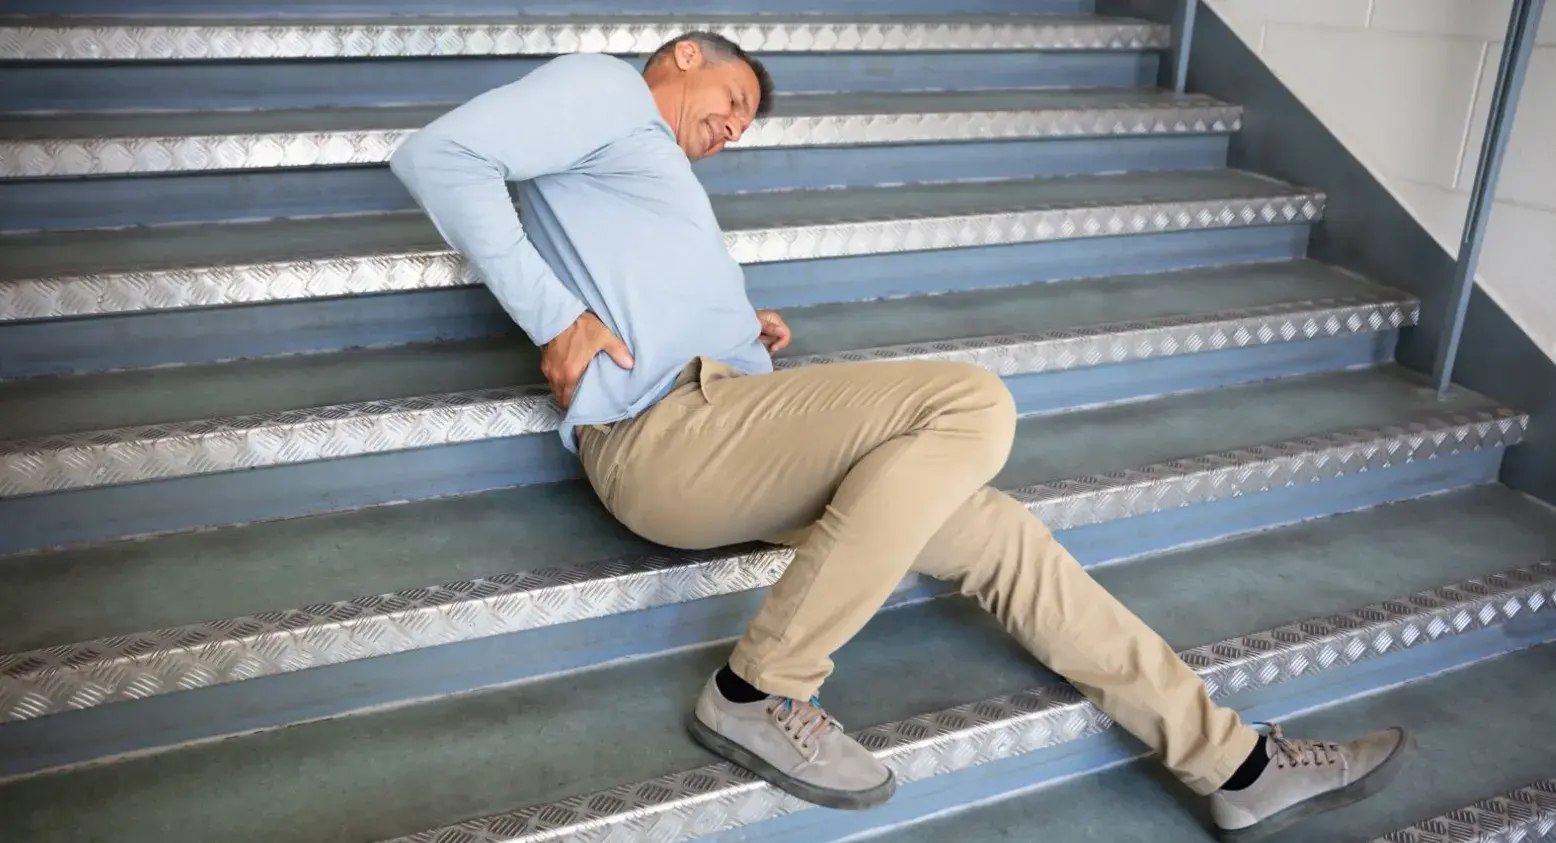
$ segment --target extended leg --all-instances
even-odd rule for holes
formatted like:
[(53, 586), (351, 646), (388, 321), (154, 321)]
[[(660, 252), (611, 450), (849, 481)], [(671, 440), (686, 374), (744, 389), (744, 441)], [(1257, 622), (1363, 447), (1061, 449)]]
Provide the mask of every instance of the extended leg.
[(1017, 501), (993, 489), (983, 489), (963, 504), (926, 546), (913, 570), (958, 583), (961, 592), (977, 599), (1040, 661), (1068, 680), (1114, 720), (1159, 753), (1165, 765), (1196, 791), (1209, 794), (1225, 783), (1260, 739), (1256, 731), (1244, 725), (1234, 711), (1214, 704), (1200, 678), (1179, 659), (1171, 647), (1091, 578), (1056, 540), (1046, 526)]
[(962, 592), (979, 600), (1041, 661), (1069, 680), (1104, 712), (1158, 753), (1167, 768), (1198, 793), (1210, 795), (1212, 817), (1223, 840), (1244, 843), (1264, 839), (1309, 816), (1354, 802), (1380, 791), (1399, 770), (1412, 742), (1400, 728), (1372, 732), (1348, 743), (1284, 739), (1277, 727), (1267, 739), (1245, 725), (1233, 711), (1213, 703), (1204, 685), (1165, 642), (1094, 581), (1026, 508), (1002, 493), (987, 488), (973, 495), (929, 542), (913, 570), (958, 583)]

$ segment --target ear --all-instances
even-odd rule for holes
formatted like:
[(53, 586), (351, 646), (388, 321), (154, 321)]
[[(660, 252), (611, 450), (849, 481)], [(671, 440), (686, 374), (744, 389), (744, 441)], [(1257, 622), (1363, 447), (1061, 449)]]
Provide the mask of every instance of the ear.
[(688, 40), (677, 44), (674, 49), (674, 59), (678, 68), (683, 71), (689, 70), (699, 67), (703, 64), (704, 58), (698, 45), (693, 41)]

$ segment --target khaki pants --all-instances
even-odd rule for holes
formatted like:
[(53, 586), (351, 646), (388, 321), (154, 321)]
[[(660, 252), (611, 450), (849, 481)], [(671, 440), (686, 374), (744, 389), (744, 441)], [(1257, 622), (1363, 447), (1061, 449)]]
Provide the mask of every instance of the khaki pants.
[(833, 668), (829, 656), (860, 630), (910, 570), (953, 582), (995, 615), (1037, 659), (1067, 679), (1109, 716), (1160, 754), (1168, 768), (1199, 793), (1211, 793), (1229, 778), (1257, 742), (1257, 733), (1210, 699), (1205, 686), (1168, 645), (1093, 580), (1020, 503), (987, 486), (1008, 458), (1017, 420), (1010, 392), (996, 376), (977, 367), (937, 363), (874, 363), (819, 365), (748, 378), (712, 361), (694, 361), (664, 400), (633, 421), (579, 430), (582, 465), (609, 512), (643, 538), (676, 548), (701, 549), (761, 539), (795, 547), (795, 559), (769, 593), (729, 660), (733, 671), (764, 692), (799, 699), (812, 697)]

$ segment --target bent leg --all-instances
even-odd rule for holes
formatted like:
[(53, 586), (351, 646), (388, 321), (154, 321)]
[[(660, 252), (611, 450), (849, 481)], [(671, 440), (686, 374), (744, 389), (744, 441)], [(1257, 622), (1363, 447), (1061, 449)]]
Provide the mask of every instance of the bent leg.
[(1257, 732), (1243, 724), (1236, 713), (1213, 702), (1203, 681), (1179, 659), (1169, 645), (1098, 584), (1054, 538), (1050, 530), (1018, 501), (987, 487), (971, 496), (930, 540), (912, 570), (959, 584), (961, 593), (976, 598), (1041, 662), (1068, 680), (1104, 712), (1159, 754), (1167, 767), (1195, 791), (1206, 795), (1223, 785), (1259, 741)]
[(645, 416), (584, 440), (585, 464), (606, 505), (627, 527), (655, 542), (683, 548), (701, 548), (778, 537), (804, 529), (790, 566), (769, 593), (731, 658), (731, 668), (748, 682), (767, 693), (804, 700), (814, 695), (832, 668), (831, 654), (852, 637), (884, 602), (939, 526), (997, 473), (1008, 456), (1015, 430), (1014, 402), (1002, 381), (985, 370), (960, 364), (874, 363), (816, 366), (745, 378), (704, 362), (700, 379), (684, 384)]

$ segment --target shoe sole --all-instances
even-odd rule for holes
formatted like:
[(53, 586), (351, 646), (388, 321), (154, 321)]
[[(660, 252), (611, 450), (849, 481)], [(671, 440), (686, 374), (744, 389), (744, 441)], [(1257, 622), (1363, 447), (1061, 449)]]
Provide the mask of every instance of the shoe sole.
[(1229, 831), (1218, 831), (1218, 839), (1223, 843), (1252, 843), (1265, 839), (1309, 818), (1362, 801), (1382, 791), (1395, 779), (1404, 762), (1415, 749), (1415, 737), (1404, 729), (1395, 729), (1401, 733), (1401, 740), (1392, 753), (1369, 774), (1345, 787), (1311, 797), (1246, 828)]
[(745, 748), (711, 729), (694, 716), (689, 719), (689, 730), (694, 739), (711, 751), (744, 768), (783, 791), (811, 803), (825, 807), (844, 810), (862, 810), (882, 804), (891, 798), (896, 788), (896, 777), (889, 769), (886, 781), (870, 789), (859, 791), (842, 790), (819, 787), (784, 773)]

